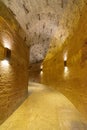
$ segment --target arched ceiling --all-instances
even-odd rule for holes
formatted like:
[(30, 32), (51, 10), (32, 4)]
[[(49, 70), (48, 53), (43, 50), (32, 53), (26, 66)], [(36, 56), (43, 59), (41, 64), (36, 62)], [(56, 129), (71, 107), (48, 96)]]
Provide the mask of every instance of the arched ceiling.
[(27, 45), (31, 46), (30, 53), (30, 62), (32, 63), (37, 62), (44, 59), (45, 56), (51, 44), (50, 44), (53, 38), (57, 39), (62, 43), (68, 37), (69, 33), (78, 21), (80, 16), (80, 10), (81, 12), (83, 5), (84, 7), (84, 0), (2, 0), (9, 9), (10, 9), (17, 20), (26, 33), (26, 41)]

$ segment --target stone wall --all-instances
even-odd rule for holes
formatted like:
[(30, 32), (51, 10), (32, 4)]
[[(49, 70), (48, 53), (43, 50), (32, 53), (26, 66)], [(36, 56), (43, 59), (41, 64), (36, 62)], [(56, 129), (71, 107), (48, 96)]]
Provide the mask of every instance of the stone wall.
[[(14, 18), (12, 13), (0, 2), (0, 46), (9, 48), (11, 51), (11, 57), (7, 64), (4, 60), (0, 60), (0, 124), (8, 118), (6, 117), (10, 117), (8, 116), (13, 113), (13, 112), (24, 100), (27, 97), (28, 93), (28, 74), (29, 56), (29, 49), (24, 42), (24, 32), (21, 28), (20, 26)], [(19, 34), (20, 32), (20, 36)]]
[[(86, 3), (83, 9), (80, 13), (80, 18), (77, 25), (72, 34), (71, 36), (71, 33), (64, 43), (60, 44), (61, 43), (57, 43), (57, 45), (55, 48), (51, 48), (49, 53), (44, 61), (43, 66), (43, 78), (42, 82), (56, 89), (62, 93), (68, 98), (70, 99), (72, 103), (76, 106), (81, 113), (87, 118), (87, 7)], [(64, 66), (64, 60), (66, 60), (67, 64), (68, 65)]]
[(29, 82), (35, 82), (40, 83), (41, 81), (41, 67), (42, 61), (39, 61), (41, 62), (30, 64), (29, 67)]

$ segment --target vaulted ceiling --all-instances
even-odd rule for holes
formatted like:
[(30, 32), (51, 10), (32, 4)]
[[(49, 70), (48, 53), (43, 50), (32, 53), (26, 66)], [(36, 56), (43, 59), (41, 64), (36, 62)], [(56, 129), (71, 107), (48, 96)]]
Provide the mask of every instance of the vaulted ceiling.
[[(51, 46), (52, 39), (55, 39), (55, 41), (58, 40), (54, 43), (60, 43), (62, 44), (66, 39), (71, 31), (73, 32), (73, 30), (75, 26), (78, 22), (80, 16), (80, 12), (84, 6), (85, 0), (2, 0), (5, 4), (11, 11), (26, 33), (26, 42), (28, 46), (32, 46), (30, 48), (30, 62), (32, 63), (37, 62), (44, 59), (48, 50), (52, 45)], [(57, 46), (57, 45), (58, 44), (54, 45)]]

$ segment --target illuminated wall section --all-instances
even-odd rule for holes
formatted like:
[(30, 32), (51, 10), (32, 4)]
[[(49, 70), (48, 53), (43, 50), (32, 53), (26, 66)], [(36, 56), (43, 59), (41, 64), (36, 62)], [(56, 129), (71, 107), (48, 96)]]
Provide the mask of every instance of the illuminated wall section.
[(57, 47), (53, 48), (50, 49), (44, 61), (43, 66), (43, 77), (42, 82), (56, 89), (62, 93), (71, 100), (71, 101), (83, 115), (87, 118), (87, 5), (85, 5), (82, 11), (81, 13), (80, 11), (80, 18), (77, 26), (65, 41), (61, 46), (59, 42), (57, 42)]
[(7, 119), (8, 116), (22, 103), (27, 96), (28, 94), (28, 68), (29, 62), (28, 64), (29, 56), (29, 52), (28, 48), (24, 42), (24, 41), (19, 34), (20, 29), (22, 33), (22, 30), (18, 24), (15, 20), (12, 15), (4, 5), (0, 2), (0, 39), (0, 124)]

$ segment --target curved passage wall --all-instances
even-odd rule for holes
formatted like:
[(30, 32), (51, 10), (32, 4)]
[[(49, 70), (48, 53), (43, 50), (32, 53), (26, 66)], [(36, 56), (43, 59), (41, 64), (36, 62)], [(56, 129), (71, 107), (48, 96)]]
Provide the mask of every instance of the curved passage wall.
[[(74, 31), (71, 36), (71, 33), (64, 43), (60, 46), (55, 47), (55, 49), (53, 48), (49, 49), (50, 53), (48, 53), (44, 61), (43, 66), (43, 77), (42, 81), (43, 83), (48, 85), (51, 87), (53, 87), (62, 93), (72, 101), (72, 102), (85, 117), (87, 118), (87, 14), (87, 6), (86, 3), (81, 13), (80, 18), (78, 22), (78, 24), (74, 30)], [(58, 44), (59, 46), (59, 43)]]
[(9, 12), (7, 8), (0, 2), (0, 53), (1, 53), (2, 48), (6, 47), (10, 49), (11, 51), (11, 56), (9, 60), (7, 62), (4, 58), (3, 61), (1, 58), (0, 63), (0, 124), (18, 107), (24, 100), (27, 97), (28, 93), (28, 72), (29, 58), (29, 53), (28, 48), (24, 42), (21, 36), (20, 36), (22, 33), (19, 36), (19, 32), (24, 32), (23, 31), (20, 27), (17, 22), (13, 17), (11, 13), (12, 12)]

